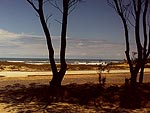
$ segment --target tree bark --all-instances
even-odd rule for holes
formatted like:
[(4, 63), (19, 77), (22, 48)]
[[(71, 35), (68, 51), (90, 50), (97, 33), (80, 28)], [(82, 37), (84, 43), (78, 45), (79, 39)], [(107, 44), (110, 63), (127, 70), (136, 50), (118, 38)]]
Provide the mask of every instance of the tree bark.
[[(115, 9), (119, 16), (120, 16), (124, 26), (125, 36), (126, 46), (126, 50), (125, 52), (128, 63), (130, 68), (131, 80), (131, 85), (134, 85), (136, 82), (137, 76), (139, 72), (140, 68), (141, 69), (140, 76), (140, 78), (139, 76), (141, 83), (143, 80), (144, 70), (145, 62), (150, 52), (150, 45), (149, 43), (148, 52), (147, 51), (147, 37), (148, 39), (147, 32), (147, 27), (148, 29), (146, 22), (147, 24), (146, 19), (148, 7), (148, 0), (143, 1), (141, 0), (130, 0), (133, 1), (128, 3), (130, 4), (126, 5), (122, 0), (112, 0), (114, 1), (114, 5), (112, 5)], [(130, 56), (129, 39), (129, 35), (127, 21), (129, 20), (129, 16), (130, 14), (132, 15), (135, 21), (134, 31), (135, 35), (135, 38), (137, 50), (138, 55), (137, 60), (135, 66), (133, 61), (132, 63)], [(143, 25), (144, 41), (143, 48), (141, 42), (140, 28), (141, 16), (143, 16)], [(141, 11), (144, 9), (144, 12)], [(150, 41), (149, 42), (150, 44)]]
[(142, 84), (143, 83), (144, 69), (146, 60), (148, 56), (147, 55), (148, 52), (146, 48), (147, 48), (147, 39), (148, 37), (147, 32), (147, 28), (146, 24), (147, 20), (146, 21), (147, 17), (146, 19), (147, 15), (148, 5), (148, 3), (149, 5), (148, 0), (145, 0), (144, 5), (145, 5), (143, 15), (143, 28), (144, 42), (143, 56), (143, 60), (142, 61), (140, 75), (139, 79), (139, 83)]
[(137, 48), (138, 56), (135, 69), (135, 73), (136, 75), (135, 75), (137, 79), (137, 75), (139, 71), (141, 67), (143, 56), (143, 51), (142, 53), (143, 50), (140, 39), (140, 22), (141, 8), (141, 4), (142, 6), (141, 0), (138, 0), (137, 5), (135, 1), (136, 0), (133, 0), (133, 4), (135, 8), (134, 7), (135, 15), (135, 36), (136, 44)]
[(139, 83), (142, 84), (143, 82), (144, 70), (144, 63), (141, 67), (139, 80)]
[(61, 83), (66, 72), (67, 66), (65, 59), (66, 44), (66, 39), (67, 25), (68, 11), (69, 0), (63, 0), (63, 15), (62, 24), (61, 39), (61, 43), (60, 58), (60, 70), (55, 76), (57, 77), (53, 77), (50, 83), (50, 84), (53, 88), (53, 86), (57, 87), (55, 86), (60, 87), (61, 85)]
[(48, 48), (49, 54), (49, 59), (50, 61), (53, 74), (54, 75), (58, 74), (57, 73), (57, 69), (56, 64), (54, 58), (54, 51), (52, 45), (50, 33), (46, 23), (43, 11), (43, 0), (39, 0), (39, 11), (38, 11), (41, 23), (43, 30), (45, 34)]
[(61, 45), (60, 56), (61, 68), (59, 74), (60, 72), (61, 78), (62, 79), (66, 72), (67, 66), (65, 59), (65, 55), (66, 51), (65, 53), (66, 49), (66, 39), (67, 35), (66, 37), (67, 31), (67, 26), (68, 16), (69, 0), (63, 0), (63, 15), (62, 24), (61, 39)]
[(124, 16), (122, 10), (121, 11), (120, 7), (121, 9), (120, 2), (121, 1), (115, 0), (114, 1), (116, 8), (117, 11), (123, 23), (124, 30), (125, 32), (124, 31), (125, 37), (126, 47), (125, 54), (130, 68), (131, 80), (131, 85), (134, 85), (136, 82), (136, 73), (133, 71), (136, 69), (134, 69), (132, 61), (131, 62), (129, 51), (130, 53), (129, 39), (129, 34), (128, 30), (127, 21)]
[(46, 21), (44, 16), (43, 7), (43, 0), (38, 0), (38, 8), (36, 8), (36, 7), (32, 1), (28, 0), (27, 0), (31, 5), (37, 12), (40, 18), (40, 20), (46, 39), (48, 48), (50, 64), (51, 65), (52, 73), (53, 76), (51, 81), (50, 82), (50, 87), (53, 91), (54, 90), (60, 87), (61, 86), (61, 82), (65, 74), (67, 66), (65, 59), (65, 55), (66, 43), (66, 34), (67, 24), (68, 8), (68, 1), (70, 0), (63, 0), (63, 9), (64, 7), (63, 15), (62, 26), (61, 43), (61, 45), (60, 60), (61, 68), (59, 72), (58, 72), (54, 57), (54, 52), (51, 40), (50, 32), (47, 26)]

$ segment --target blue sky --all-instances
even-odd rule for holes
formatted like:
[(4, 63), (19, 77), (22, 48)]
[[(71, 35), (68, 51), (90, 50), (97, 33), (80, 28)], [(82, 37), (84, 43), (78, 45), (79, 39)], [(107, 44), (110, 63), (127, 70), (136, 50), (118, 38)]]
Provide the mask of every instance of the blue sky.
[[(107, 0), (86, 0), (82, 3), (79, 3), (75, 10), (69, 15), (67, 35), (67, 45), (66, 58), (95, 58), (124, 59), (125, 57), (124, 52), (125, 48), (124, 43), (124, 37), (123, 30), (120, 18), (118, 16), (115, 12), (111, 7), (107, 5)], [(32, 8), (27, 2), (26, 0), (1, 0), (0, 9), (0, 53), (1, 53), (0, 57), (44, 57), (44, 58), (48, 56), (47, 47), (44, 35), (41, 26), (39, 19), (36, 15), (36, 12)], [(52, 16), (49, 20), (50, 32), (51, 32), (52, 40), (55, 51), (55, 57), (58, 58), (59, 56), (60, 39), (59, 38), (61, 30), (61, 24), (55, 21), (56, 20), (61, 21), (62, 14), (56, 9), (48, 4), (45, 7), (45, 16), (52, 14)]]

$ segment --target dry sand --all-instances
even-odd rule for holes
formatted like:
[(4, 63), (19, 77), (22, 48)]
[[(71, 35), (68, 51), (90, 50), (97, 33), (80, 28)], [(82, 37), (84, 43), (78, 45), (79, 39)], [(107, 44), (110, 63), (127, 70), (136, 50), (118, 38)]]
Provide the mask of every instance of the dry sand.
[[(31, 83), (48, 84), (52, 77), (50, 74), (52, 72), (0, 72), (0, 74), (4, 76), (6, 75), (6, 77), (1, 77), (0, 82), (0, 87), (3, 87), (7, 85), (16, 84), (16, 83), (23, 84), (27, 85)], [(80, 71), (76, 71), (76, 74), (75, 72), (71, 72), (66, 75), (65, 76), (62, 83), (64, 85), (72, 83), (82, 84), (85, 83), (90, 82), (94, 83), (98, 83), (98, 74), (95, 72), (91, 73), (88, 71), (83, 71), (85, 72)], [(121, 73), (117, 72), (119, 73), (103, 73), (102, 76), (105, 77), (106, 77), (106, 84), (123, 84), (125, 79), (130, 77), (128, 72)], [(148, 72), (146, 72), (144, 76), (144, 83), (146, 83), (150, 82), (150, 73)]]
[[(46, 69), (44, 70), (42, 70), (40, 66), (40, 68), (36, 66), (35, 67), (34, 69), (26, 68), (28, 67), (23, 65), (25, 64), (21, 64), (22, 66), (21, 68), (15, 67), (15, 69), (14, 69), (14, 65), (17, 66), (19, 65), (20, 67), (20, 64), (13, 64), (13, 65), (9, 66), (10, 64), (9, 63), (6, 67), (3, 63), (2, 71), (0, 71), (0, 77), (1, 75), (0, 84), (0, 89), (4, 89), (2, 88), (5, 87), (9, 85), (17, 84), (26, 85), (26, 86), (33, 83), (40, 84), (44, 84), (48, 85), (52, 77), (52, 73), (51, 71), (47, 71), (48, 69), (45, 65)], [(62, 84), (64, 85), (72, 83), (83, 84), (89, 82), (94, 83), (98, 83), (98, 71), (94, 68), (93, 70), (85, 70), (87, 69), (81, 70), (68, 70), (63, 80)], [(102, 74), (102, 76), (106, 77), (106, 84), (123, 84), (125, 79), (125, 78), (129, 78), (129, 69), (112, 69), (114, 70), (110, 70), (109, 73), (105, 71)], [(17, 113), (15, 106), (7, 108), (12, 103), (0, 103), (0, 113)], [(144, 81), (145, 83), (150, 82), (150, 69), (146, 67), (145, 72)], [(88, 109), (88, 110), (84, 108), (84, 111), (80, 110), (84, 113), (90, 112), (93, 113), (97, 113), (91, 109)], [(137, 110), (134, 112), (135, 111), (131, 111), (135, 113), (141, 112), (139, 113), (145, 113), (148, 111), (146, 110)], [(78, 108), (78, 105), (77, 108), (75, 109), (82, 109), (82, 107)], [(68, 106), (68, 104), (63, 104), (64, 106)], [(14, 109), (13, 111), (9, 111), (10, 109)], [(10, 69), (10, 66), (12, 68), (15, 70)], [(69, 105), (72, 106), (76, 107), (75, 105)], [(75, 69), (79, 69), (77, 68), (75, 67)], [(38, 72), (37, 70), (36, 68), (38, 68)], [(76, 111), (79, 112), (81, 111)], [(4, 68), (5, 66), (5, 70)], [(91, 69), (91, 67), (89, 68)], [(43, 71), (40, 71), (41, 70)]]
[[(27, 86), (34, 83), (39, 84), (48, 85), (50, 80), (51, 80), (52, 76), (49, 75), (49, 72), (46, 72), (47, 73), (46, 76), (44, 71), (43, 74), (41, 71), (38, 76), (34, 76), (38, 73), (36, 72), (32, 72), (33, 75), (32, 76), (24, 77), (1, 77), (0, 84), (1, 90), (3, 86), (4, 87), (15, 84), (18, 84)], [(94, 83), (98, 83), (98, 75), (96, 74), (78, 74), (80, 75), (73, 73), (75, 74), (70, 73), (72, 74), (65, 75), (64, 79), (62, 83), (64, 85), (68, 84), (73, 83), (83, 84), (89, 82)], [(59, 112), (59, 108), (61, 111), (61, 108), (70, 110), (74, 110), (73, 111), (72, 113), (77, 113), (75, 112), (82, 113), (103, 113), (100, 111), (95, 111), (95, 108), (87, 108), (84, 106), (79, 106), (75, 104), (61, 103), (54, 103), (54, 105), (51, 105), (47, 107), (55, 110), (56, 108)], [(21, 111), (27, 111), (28, 113), (43, 113), (46, 111), (37, 111), (33, 112), (35, 110), (33, 109), (29, 102), (29, 108), (27, 104), (26, 107), (24, 104), (20, 105), (21, 104), (14, 106), (13, 107), (11, 103), (0, 103), (0, 113), (18, 113), (18, 109), (24, 109)], [(124, 82), (125, 77), (129, 77), (129, 73), (104, 73), (103, 76), (106, 76), (106, 84), (123, 84)], [(146, 113), (150, 112), (150, 108), (143, 108), (141, 109), (137, 109), (133, 110), (125, 109), (123, 110), (127, 113)], [(150, 82), (150, 73), (147, 73), (146, 72), (144, 81), (149, 82)], [(118, 106), (114, 105), (114, 109), (119, 109)], [(107, 105), (105, 109), (111, 109)], [(10, 74), (13, 74), (13, 72), (10, 72)], [(19, 72), (17, 72), (21, 74), (23, 73)], [(31, 74), (31, 72), (30, 71), (27, 75), (30, 73)], [(31, 112), (30, 111), (31, 109), (33, 111)], [(103, 111), (104, 113), (107, 111)], [(122, 110), (121, 108), (120, 111)], [(24, 113), (26, 112), (21, 112)], [(117, 112), (120, 113), (122, 112)], [(65, 113), (65, 111), (63, 112)], [(35, 106), (33, 107), (34, 108)]]
[[(52, 75), (52, 72), (50, 71), (43, 71), (35, 72), (37, 71), (32, 72), (26, 71), (1, 71), (0, 74), (1, 77), (24, 77), (33, 76)], [(98, 74), (98, 71), (96, 70), (86, 70), (72, 71), (70, 71), (70, 70), (66, 72), (66, 75), (88, 75), (86, 74), (90, 75), (94, 74)], [(106, 75), (113, 74), (123, 74), (121, 73), (125, 74), (123, 73), (129, 74), (129, 70), (110, 70), (109, 72), (105, 71), (102, 72), (102, 74), (108, 74)], [(145, 69), (145, 73), (150, 73), (150, 69)]]
[[(11, 84), (16, 83), (25, 84), (25, 85), (29, 84), (33, 82), (43, 84), (48, 84), (52, 77), (52, 72), (50, 71), (35, 72), (31, 72), (25, 71), (27, 72), (15, 71), (1, 71), (0, 74), (1, 78), (0, 83), (0, 87), (2, 87)], [(67, 71), (63, 81), (62, 84), (78, 83), (79, 84), (85, 83), (87, 82), (98, 83), (98, 74), (96, 70), (80, 70), (78, 71)], [(129, 78), (130, 76), (129, 70), (110, 70), (109, 73), (105, 71), (102, 74), (103, 77), (106, 77), (106, 83), (111, 84), (120, 84), (124, 83), (125, 78)], [(144, 80), (145, 83), (150, 82), (150, 69), (146, 68), (148, 69), (145, 69), (145, 73)]]

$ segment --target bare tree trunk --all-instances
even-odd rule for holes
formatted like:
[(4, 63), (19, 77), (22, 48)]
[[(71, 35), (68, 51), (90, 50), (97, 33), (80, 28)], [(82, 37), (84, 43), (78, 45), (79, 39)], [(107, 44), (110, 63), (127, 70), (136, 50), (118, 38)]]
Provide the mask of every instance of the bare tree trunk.
[(134, 87), (136, 83), (137, 79), (137, 74), (135, 70), (135, 67), (131, 73), (130, 72), (131, 76), (130, 80), (131, 86), (133, 86)]
[[(51, 40), (50, 32), (47, 26), (46, 21), (44, 15), (43, 6), (48, 0), (47, 1), (41, 0), (27, 0), (29, 3), (38, 14), (39, 15), (41, 24), (46, 37), (47, 45), (48, 46), (49, 58), (52, 70), (52, 74), (53, 76), (51, 81), (50, 82), (50, 94), (51, 92), (52, 96), (56, 96), (60, 87), (61, 87), (61, 83), (66, 72), (67, 66), (65, 58), (66, 46), (66, 41), (67, 25), (68, 13), (69, 9), (73, 10), (74, 8), (73, 6), (79, 2), (81, 0), (63, 0), (63, 11), (61, 11), (63, 15), (62, 23), (61, 40), (60, 58), (60, 69), (58, 72), (56, 65), (54, 57), (54, 52)], [(53, 3), (53, 7), (54, 6), (60, 10), (55, 1), (56, 5), (56, 7)], [(37, 1), (37, 5), (36, 3)]]
[(51, 37), (46, 23), (43, 12), (43, 7), (42, 9), (43, 5), (43, 1), (39, 0), (39, 14), (41, 23), (46, 37), (47, 43), (49, 54), (49, 59), (50, 61), (53, 74), (53, 75), (57, 75), (57, 69), (54, 58), (54, 52), (51, 41)]
[(44, 16), (43, 7), (44, 1), (42, 0), (38, 0), (38, 9), (35, 5), (32, 0), (27, 0), (31, 5), (37, 12), (39, 14), (40, 20), (44, 33), (45, 34), (48, 48), (50, 64), (51, 64), (52, 74), (53, 76), (51, 81), (50, 82), (50, 88), (51, 92), (53, 92), (54, 96), (56, 92), (57, 94), (57, 88), (58, 90), (61, 85), (62, 80), (65, 74), (67, 66), (65, 59), (66, 40), (67, 23), (68, 10), (69, 6), (68, 7), (69, 0), (63, 0), (63, 15), (62, 26), (61, 41), (61, 45), (60, 60), (61, 68), (59, 72), (58, 72), (55, 61), (54, 56), (54, 52), (51, 40), (50, 32), (47, 26), (46, 21)]
[(53, 77), (50, 83), (51, 86), (56, 86), (60, 87), (61, 85), (62, 80), (66, 72), (67, 66), (65, 59), (66, 42), (66, 38), (67, 26), (68, 10), (69, 0), (63, 0), (63, 15), (62, 24), (61, 39), (61, 43), (60, 58), (60, 63), (61, 67), (60, 65), (60, 70), (57, 74), (56, 77)]
[(66, 72), (67, 66), (65, 59), (65, 55), (66, 51), (65, 53), (66, 49), (66, 41), (67, 27), (68, 16), (69, 0), (63, 0), (63, 15), (62, 24), (61, 39), (61, 45), (60, 56), (61, 68), (59, 74), (60, 72), (61, 78), (62, 79), (63, 78)]
[(120, 6), (120, 1), (114, 0), (115, 6), (117, 11), (119, 15), (122, 20), (124, 28), (125, 33), (124, 31), (125, 35), (126, 49), (125, 54), (130, 68), (131, 80), (131, 85), (134, 85), (136, 82), (136, 78), (135, 67), (134, 69), (133, 64), (130, 58), (130, 53), (129, 55), (130, 50), (129, 43), (129, 35), (127, 21), (124, 15), (123, 14), (122, 9), (121, 11), (119, 4)]
[(133, 78), (135, 83), (135, 79), (137, 78), (137, 75), (139, 71), (142, 61), (142, 55), (143, 55), (142, 51), (142, 47), (140, 39), (140, 31), (139, 33), (140, 29), (140, 21), (141, 7), (141, 0), (138, 0), (137, 5), (136, 2), (137, 1), (133, 0), (133, 3), (135, 15), (135, 36), (136, 44), (137, 48), (138, 56), (135, 68), (134, 69), (134, 73)]
[(50, 92), (53, 92), (52, 96), (53, 94), (53, 96), (56, 95), (58, 87), (62, 85), (60, 83), (62, 82), (59, 82), (59, 73), (58, 73), (54, 57), (54, 52), (51, 41), (50, 33), (45, 20), (43, 12), (43, 0), (39, 0), (39, 15), (42, 26), (44, 32), (46, 37), (47, 43), (49, 54), (49, 58), (51, 66), (52, 72), (52, 76), (53, 76), (51, 81), (50, 82)]
[(142, 84), (143, 82), (144, 70), (144, 63), (141, 67), (139, 80), (139, 83)]
[(147, 27), (146, 24), (147, 20), (146, 16), (147, 18), (148, 5), (149, 4), (148, 1), (149, 0), (145, 0), (145, 4), (144, 2), (145, 5), (143, 15), (143, 28), (144, 42), (143, 54), (143, 58), (141, 66), (140, 76), (139, 79), (139, 83), (142, 84), (143, 83), (144, 69), (147, 57), (148, 57), (147, 54), (148, 53), (146, 47), (147, 49), (147, 40), (148, 36), (147, 33)]
[[(132, 0), (127, 2), (129, 3), (128, 5), (125, 1), (119, 0), (113, 0), (113, 3), (109, 2), (109, 0), (108, 1), (108, 2), (116, 11), (121, 18), (122, 22), (123, 22), (125, 34), (126, 46), (126, 50), (125, 52), (128, 63), (130, 68), (131, 78), (131, 85), (134, 85), (136, 82), (137, 76), (139, 72), (140, 68), (141, 69), (140, 76), (140, 82), (144, 81), (143, 80), (144, 70), (145, 62), (150, 52), (150, 40), (149, 41), (149, 46), (147, 50), (147, 46), (148, 37), (147, 32), (147, 28), (149, 28), (149, 37), (150, 35), (150, 26), (148, 22), (149, 16), (148, 12), (149, 4), (149, 0), (141, 1), (143, 0)], [(137, 52), (138, 57), (137, 58), (136, 64), (134, 66), (134, 62), (131, 61), (130, 56), (129, 39), (128, 24), (126, 23), (130, 22), (130, 14), (135, 21), (133, 22), (136, 22), (131, 24), (135, 24), (134, 27), (135, 37)], [(143, 22), (143, 29), (144, 39), (144, 43), (142, 46), (141, 42), (141, 38), (140, 31), (141, 23), (140, 25), (141, 19)], [(150, 39), (150, 37), (148, 38)], [(141, 18), (142, 17), (144, 18)]]

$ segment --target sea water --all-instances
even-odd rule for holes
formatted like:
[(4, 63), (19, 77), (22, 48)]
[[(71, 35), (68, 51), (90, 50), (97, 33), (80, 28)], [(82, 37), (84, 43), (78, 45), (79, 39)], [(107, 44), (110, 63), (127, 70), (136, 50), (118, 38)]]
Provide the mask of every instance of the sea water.
[[(106, 64), (112, 62), (118, 62), (118, 63), (123, 61), (124, 60), (116, 59), (66, 59), (67, 64), (71, 64), (74, 65), (72, 64), (87, 65), (93, 65)], [(0, 58), (0, 61), (11, 62), (20, 62), (28, 64), (48, 64), (50, 63), (48, 58)], [(55, 61), (58, 65), (60, 62), (60, 60), (59, 59), (55, 59)]]

